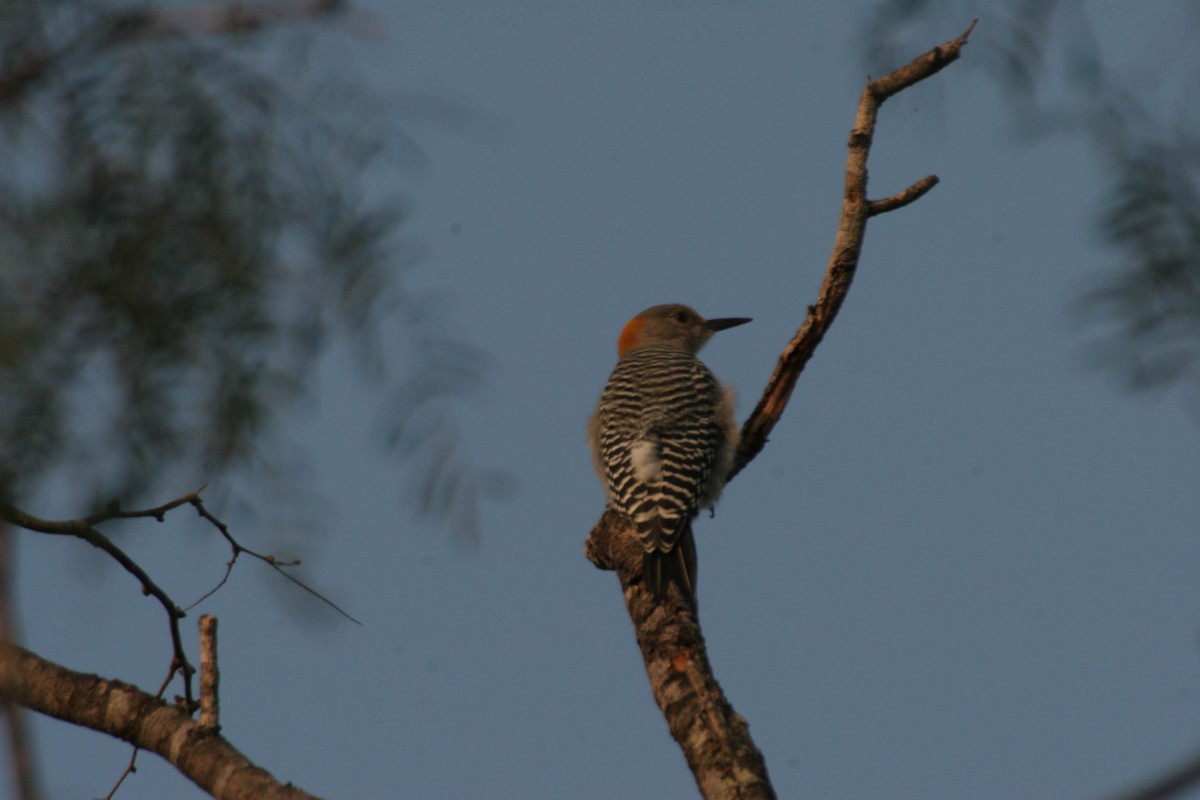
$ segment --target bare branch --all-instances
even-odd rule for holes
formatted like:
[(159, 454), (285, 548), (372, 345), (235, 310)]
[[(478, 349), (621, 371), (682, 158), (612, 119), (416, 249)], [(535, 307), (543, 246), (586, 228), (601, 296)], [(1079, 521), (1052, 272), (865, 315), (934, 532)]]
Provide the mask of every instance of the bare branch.
[(296, 566), (300, 564), (299, 560), (281, 560), (270, 554), (259, 553), (244, 546), (233, 537), (226, 524), (208, 511), (199, 497), (194, 495), (189, 501), (196, 509), (199, 515), (213, 524), (230, 545), (232, 552), (231, 560), (227, 564), (226, 572), (216, 586), (191, 605), (189, 609), (213, 594), (226, 583), (233, 566), (239, 555), (243, 552), (266, 563), (279, 574), (319, 600), (347, 619), (359, 625), (363, 624), (325, 596), (286, 571), (286, 567)]
[(958, 37), (932, 49), (914, 59), (910, 63), (891, 72), (879, 79), (869, 82), (867, 89), (874, 97), (877, 105), (890, 97), (911, 86), (930, 77), (958, 59), (970, 35), (978, 23), (978, 19), (974, 19)]
[[(320, 600), (357, 625), (361, 623), (327, 598), (287, 572), (285, 567), (297, 565), (299, 561), (283, 561), (269, 554), (261, 554), (243, 546), (232, 536), (227, 525), (206, 509), (201, 498), (203, 487), (157, 507), (141, 510), (123, 511), (114, 503), (105, 511), (78, 520), (52, 521), (39, 518), (0, 500), (0, 518), (28, 530), (55, 535), (66, 535), (82, 539), (108, 554), (141, 583), (143, 593), (157, 599), (167, 613), (172, 644), (172, 662), (167, 678), (159, 692), (160, 698), (176, 673), (181, 675), (183, 686), (183, 706), (190, 713), (198, 707), (191, 682), (195, 669), (187, 659), (178, 621), (186, 616), (186, 612), (127, 554), (94, 526), (115, 519), (152, 518), (162, 522), (167, 512), (186, 504), (192, 505), (201, 517), (209, 521), (230, 544), (233, 554), (220, 581), (213, 589), (203, 595), (197, 603), (209, 597), (226, 583), (239, 554), (244, 552), (266, 563), (281, 575)], [(126, 774), (135, 768), (132, 760)]]
[(219, 581), (210, 589), (203, 593), (200, 597), (184, 608), (185, 612), (190, 611), (212, 596), (226, 584), (231, 574), (238, 557), (239, 551), (235, 549), (232, 556), (226, 564), (226, 569)]
[[(143, 594), (154, 597), (165, 610), (168, 618), (173, 651), (172, 674), (177, 670), (181, 673), (184, 690), (184, 704), (189, 711), (196, 707), (190, 680), (195, 670), (186, 658), (178, 621), (187, 615), (160, 586), (130, 557), (107, 537), (91, 525), (88, 520), (112, 518), (122, 514), (115, 509), (107, 513), (79, 520), (53, 521), (40, 519), (17, 508), (4, 501), (0, 501), (0, 517), (15, 525), (32, 531), (56, 535), (69, 535), (83, 540), (106, 553), (141, 583)], [(148, 516), (160, 518), (156, 513), (160, 509), (152, 509), (144, 512), (127, 512), (134, 516)], [(172, 501), (175, 507), (188, 500)]]
[(312, 796), (287, 783), (282, 783), (250, 761), (214, 730), (203, 728), (182, 710), (123, 682), (72, 671), (8, 642), (0, 642), (0, 694), (29, 709), (110, 735), (163, 757), (203, 790), (220, 800), (311, 800)]
[[(141, 751), (137, 746), (133, 746), (129, 762), (110, 790), (102, 800), (112, 800), (126, 779), (137, 771), (136, 763), (138, 755)], [(161, 691), (159, 696), (161, 700)]]
[(868, 215), (873, 216), (895, 210), (918, 200), (939, 182), (938, 176), (930, 175), (918, 181), (906, 189), (890, 197), (868, 202)]
[(121, 510), (116, 501), (112, 502), (107, 510), (88, 517), (83, 520), (84, 525), (94, 526), (103, 522), (114, 519), (152, 518), (160, 522), (165, 521), (165, 514), (173, 509), (198, 499), (201, 493), (208, 487), (206, 483), (196, 490), (152, 509), (128, 511)]
[(839, 311), (857, 270), (868, 217), (902, 207), (916, 200), (936, 184), (937, 178), (931, 175), (894, 196), (875, 202), (867, 200), (867, 159), (872, 142), (879, 108), (884, 101), (901, 90), (933, 75), (958, 58), (977, 22), (973, 22), (961, 35), (925, 53), (906, 65), (876, 80), (869, 81), (861, 96), (853, 128), (850, 134), (842, 210), (834, 245), (817, 302), (808, 308), (806, 319), (784, 349), (758, 404), (743, 426), (739, 447), (729, 481), (760, 453), (786, 407), (798, 378)]

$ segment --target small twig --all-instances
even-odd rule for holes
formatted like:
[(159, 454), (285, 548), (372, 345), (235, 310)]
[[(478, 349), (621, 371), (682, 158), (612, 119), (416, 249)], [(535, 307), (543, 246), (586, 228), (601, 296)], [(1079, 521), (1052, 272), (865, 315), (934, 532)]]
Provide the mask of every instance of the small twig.
[(218, 619), (212, 615), (202, 615), (199, 621), (200, 645), (200, 708), (199, 725), (203, 728), (219, 732), (219, 671), (217, 657), (217, 637)]
[[(269, 556), (263, 559), (274, 568), (283, 577), (331, 608), (351, 622), (361, 626), (363, 623), (352, 616), (329, 599), (291, 574), (285, 571), (282, 567), (291, 566), (300, 562), (285, 562), (281, 563), (273, 561)], [(264, 558), (252, 552), (256, 557)]]
[(102, 800), (112, 800), (115, 796), (125, 779), (137, 771), (136, 763), (140, 748), (133, 745), (131, 756), (128, 764), (113, 786)]
[(207, 487), (206, 483), (194, 491), (159, 506), (150, 509), (129, 511), (122, 510), (116, 502), (112, 502), (107, 510), (84, 518), (83, 523), (91, 527), (113, 519), (152, 518), (164, 523), (166, 513), (178, 507), (191, 502), (199, 497)]
[(226, 584), (231, 574), (238, 557), (238, 552), (235, 548), (234, 554), (226, 564), (226, 568), (223, 575), (216, 585), (215, 585), (190, 604), (183, 609), (188, 613), (197, 606), (212, 596)]
[(911, 86), (932, 76), (959, 58), (962, 50), (979, 21), (977, 18), (972, 20), (966, 29), (956, 38), (934, 48), (915, 58), (908, 64), (890, 72), (879, 79), (869, 82), (867, 89), (880, 104), (885, 100)]
[(162, 699), (175, 676), (179, 672), (178, 666), (173, 660), (170, 668), (164, 680), (155, 695), (156, 698)]
[(939, 182), (939, 178), (933, 174), (918, 181), (906, 189), (890, 197), (868, 202), (868, 216), (874, 216), (895, 210), (918, 200)]
[(210, 522), (222, 535), (230, 545), (232, 552), (231, 560), (227, 564), (226, 572), (217, 585), (189, 607), (191, 608), (217, 591), (227, 580), (235, 562), (241, 553), (245, 553), (264, 562), (281, 575), (334, 610), (342, 616), (358, 625), (363, 624), (325, 596), (286, 571), (286, 567), (298, 566), (301, 562), (297, 559), (291, 560), (282, 560), (270, 554), (259, 553), (243, 545), (233, 537), (227, 525), (208, 511), (198, 496), (189, 500), (200, 516)]
[[(103, 800), (112, 800), (123, 783), (125, 779), (137, 771), (136, 762), (141, 749), (134, 743), (129, 762), (127, 766)], [(155, 699), (162, 699), (175, 676), (180, 671), (175, 659), (173, 659), (170, 669), (155, 695)]]

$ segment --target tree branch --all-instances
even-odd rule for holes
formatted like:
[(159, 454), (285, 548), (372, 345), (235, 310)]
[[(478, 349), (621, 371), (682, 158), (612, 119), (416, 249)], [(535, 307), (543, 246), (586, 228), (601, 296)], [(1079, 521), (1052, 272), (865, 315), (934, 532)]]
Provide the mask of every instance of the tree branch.
[(868, 202), (868, 216), (873, 216), (895, 210), (916, 201), (940, 182), (937, 176), (931, 175), (920, 180), (901, 192), (890, 197)]
[(713, 673), (693, 604), (681, 597), (676, 586), (672, 586), (662, 604), (656, 604), (642, 585), (642, 548), (630, 519), (608, 508), (588, 537), (585, 548), (588, 558), (601, 569), (616, 569), (656, 701), (666, 719), (672, 735), (680, 746), (704, 798), (763, 800), (776, 797), (767, 775), (765, 761), (751, 739), (746, 721), (738, 715), (725, 697)]
[(198, 786), (219, 800), (312, 800), (313, 796), (278, 780), (246, 758), (214, 730), (202, 727), (183, 711), (128, 684), (70, 670), (11, 643), (0, 641), (0, 695), (18, 704), (62, 720), (108, 734), (163, 757)]
[(196, 510), (200, 516), (214, 526), (231, 547), (231, 560), (227, 562), (225, 574), (215, 586), (190, 605), (188, 611), (218, 591), (227, 581), (234, 565), (241, 553), (245, 553), (265, 563), (282, 576), (350, 621), (358, 625), (363, 624), (328, 598), (288, 572), (287, 567), (299, 566), (301, 562), (297, 559), (283, 560), (269, 553), (260, 553), (245, 546), (235, 539), (225, 523), (206, 509), (198, 492), (186, 499)]
[(213, 525), (232, 548), (232, 556), (220, 581), (192, 605), (189, 609), (213, 594), (225, 584), (239, 555), (245, 553), (271, 566), (275, 571), (356, 624), (361, 623), (323, 595), (287, 572), (286, 567), (299, 565), (298, 561), (281, 560), (270, 554), (260, 553), (246, 547), (235, 539), (224, 522), (207, 510), (201, 497), (205, 486), (154, 508), (129, 511), (122, 510), (115, 502), (104, 511), (80, 519), (55, 521), (38, 518), (0, 499), (0, 519), (29, 530), (46, 534), (72, 536), (86, 541), (109, 555), (140, 582), (143, 593), (157, 599), (167, 613), (173, 650), (171, 669), (160, 693), (164, 692), (177, 671), (181, 674), (184, 694), (182, 701), (188, 712), (198, 708), (193, 691), (192, 678), (196, 669), (188, 662), (178, 622), (187, 614), (149, 575), (143, 568), (94, 526), (116, 519), (153, 518), (162, 523), (169, 511), (184, 505), (192, 505), (201, 517)]
[[(654, 696), (682, 750), (704, 798), (709, 800), (774, 798), (774, 794), (763, 758), (751, 739), (745, 720), (736, 713), (723, 694), (711, 670), (694, 606), (679, 595), (677, 587), (672, 587), (663, 603), (656, 605), (644, 588), (641, 545), (630, 520), (609, 508), (590, 533), (585, 546), (586, 555), (598, 568), (617, 571)], [(868, 217), (900, 208), (920, 198), (936, 184), (937, 178), (929, 175), (896, 195), (875, 202), (867, 199), (867, 160), (880, 105), (892, 95), (932, 75), (957, 59), (974, 26), (973, 21), (964, 33), (877, 80), (869, 81), (862, 95), (850, 137), (842, 211), (834, 246), (817, 303), (809, 308), (805, 321), (784, 349), (763, 396), (742, 429), (742, 436), (730, 480), (761, 451), (787, 404), (798, 377), (840, 309), (857, 267)]]
[(936, 176), (928, 176), (897, 195), (878, 201), (867, 200), (867, 160), (872, 142), (879, 108), (885, 100), (902, 90), (933, 75), (958, 58), (977, 22), (973, 21), (960, 36), (923, 54), (908, 64), (876, 80), (869, 81), (861, 96), (853, 128), (850, 134), (842, 209), (834, 245), (817, 302), (809, 307), (806, 319), (784, 349), (759, 402), (744, 425), (730, 480), (754, 459), (765, 445), (770, 433), (785, 409), (799, 376), (838, 313), (855, 275), (869, 217), (905, 206), (922, 196), (938, 183)]
[(141, 583), (143, 594), (153, 596), (165, 610), (168, 618), (173, 651), (172, 676), (177, 669), (181, 673), (184, 692), (184, 704), (189, 711), (196, 708), (191, 679), (195, 670), (186, 657), (178, 621), (187, 615), (162, 588), (127, 554), (93, 525), (112, 518), (152, 517), (161, 521), (166, 511), (191, 501), (202, 489), (162, 506), (144, 511), (122, 512), (115, 507), (106, 512), (78, 520), (52, 521), (36, 517), (0, 500), (0, 518), (28, 530), (55, 535), (72, 536), (86, 541), (109, 555)]

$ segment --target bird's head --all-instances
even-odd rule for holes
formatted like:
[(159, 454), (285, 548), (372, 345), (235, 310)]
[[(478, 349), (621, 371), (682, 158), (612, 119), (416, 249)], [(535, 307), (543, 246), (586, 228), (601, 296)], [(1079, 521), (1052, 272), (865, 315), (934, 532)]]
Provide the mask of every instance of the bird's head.
[(680, 304), (663, 304), (646, 309), (631, 319), (625, 326), (618, 340), (618, 356), (622, 357), (633, 350), (648, 346), (666, 346), (676, 348), (695, 355), (716, 332), (749, 322), (750, 318), (723, 318), (706, 320), (690, 307)]

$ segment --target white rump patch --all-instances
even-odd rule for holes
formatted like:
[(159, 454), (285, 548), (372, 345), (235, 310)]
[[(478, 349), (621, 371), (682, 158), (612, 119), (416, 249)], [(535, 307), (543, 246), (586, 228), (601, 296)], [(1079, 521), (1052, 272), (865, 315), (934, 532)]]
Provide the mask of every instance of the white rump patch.
[(630, 449), (631, 464), (637, 481), (641, 483), (653, 483), (659, 480), (662, 469), (661, 455), (657, 443), (643, 440), (634, 443)]

